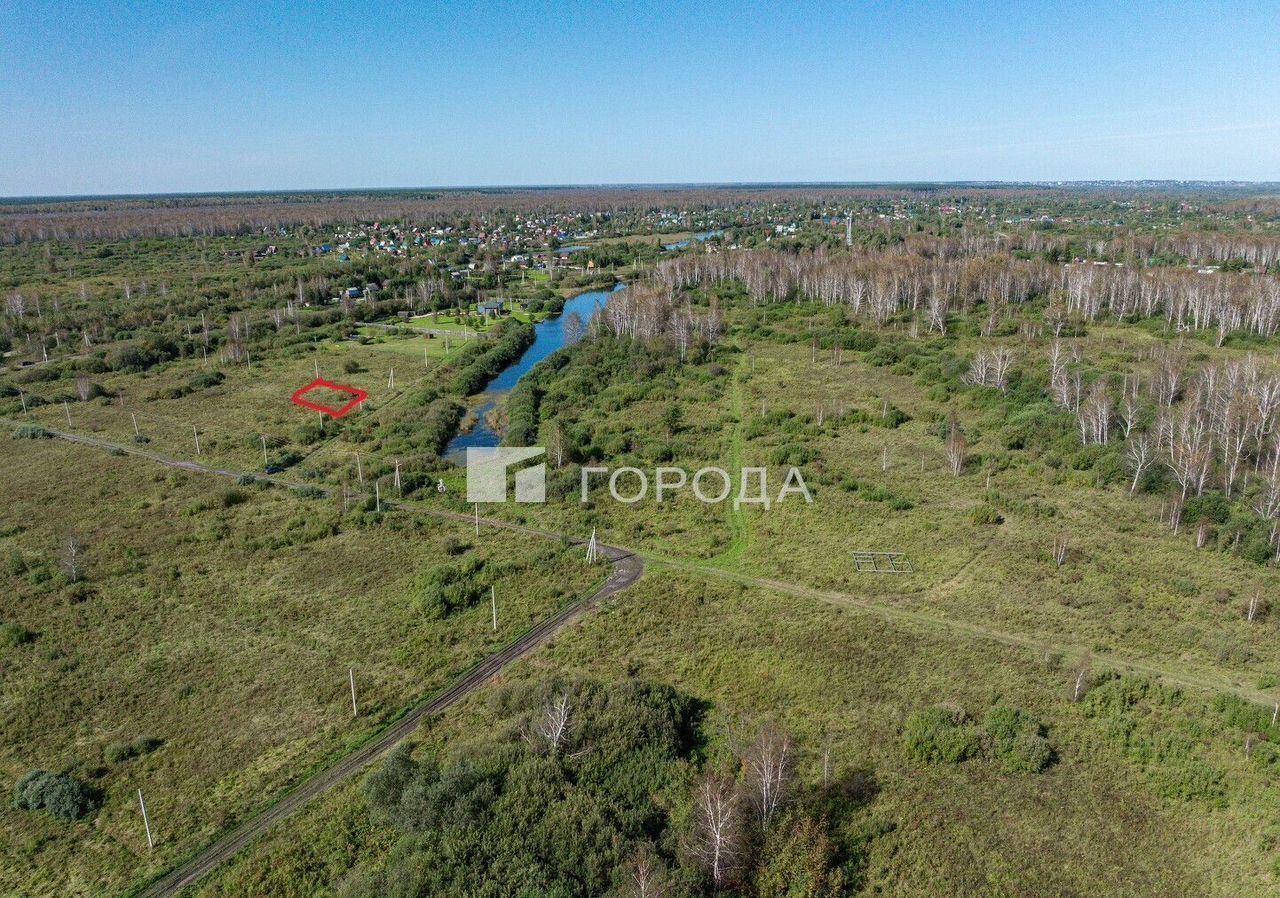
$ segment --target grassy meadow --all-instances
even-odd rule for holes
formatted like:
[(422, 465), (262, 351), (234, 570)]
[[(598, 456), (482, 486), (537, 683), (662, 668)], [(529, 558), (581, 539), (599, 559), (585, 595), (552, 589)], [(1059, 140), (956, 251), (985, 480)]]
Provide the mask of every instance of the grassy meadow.
[[(834, 777), (856, 774), (865, 789), (846, 837), (859, 846), (857, 893), (889, 895), (1128, 896), (1269, 894), (1276, 885), (1278, 861), (1274, 812), (1278, 798), (1270, 759), (1243, 750), (1249, 714), (1200, 691), (1163, 690), (1144, 677), (1095, 675), (1086, 701), (1070, 702), (1071, 661), (1055, 654), (951, 635), (932, 627), (884, 620), (849, 608), (730, 582), (709, 574), (659, 570), (504, 676), (507, 682), (569, 676), (666, 682), (704, 700), (712, 710), (704, 725), (708, 758), (724, 757), (738, 732), (761, 718), (779, 719), (797, 736), (797, 776), (810, 787), (822, 781), (823, 749), (829, 749)], [(204, 898), (248, 894), (298, 896), (342, 891), (354, 869), (386, 863), (393, 837), (389, 826), (368, 816), (359, 787), (338, 789), (215, 874), (196, 892)], [(1015, 705), (1043, 722), (1056, 759), (1044, 772), (1011, 774), (983, 757), (952, 765), (921, 765), (904, 756), (903, 725), (923, 704), (942, 705), (978, 719), (997, 703)], [(416, 754), (424, 757), (462, 751), (474, 734), (498, 725), (489, 694), (477, 695), (421, 733)]]
[[(2, 775), (12, 783), (32, 768), (71, 769), (102, 792), (104, 805), (92, 821), (67, 824), (0, 807), (1, 892), (29, 895), (115, 895), (189, 854), (214, 835), (261, 807), (324, 761), (345, 753), (402, 711), (592, 584), (596, 574), (556, 543), (508, 533), (475, 538), (467, 527), (404, 513), (343, 515), (333, 499), (303, 499), (287, 491), (250, 486), (51, 440), (8, 440), (0, 458), (5, 482), (17, 485), (0, 515), (5, 641), (0, 647)], [(459, 578), (465, 564), (468, 589), (445, 611), (429, 602), (440, 571)], [(83, 546), (83, 574), (73, 583), (63, 569), (63, 549), (70, 536)], [(135, 797), (143, 787), (159, 844), (149, 854)], [(491, 631), (488, 585), (493, 584), (500, 602), (500, 629)], [(353, 719), (347, 669), (355, 670), (360, 717)]]

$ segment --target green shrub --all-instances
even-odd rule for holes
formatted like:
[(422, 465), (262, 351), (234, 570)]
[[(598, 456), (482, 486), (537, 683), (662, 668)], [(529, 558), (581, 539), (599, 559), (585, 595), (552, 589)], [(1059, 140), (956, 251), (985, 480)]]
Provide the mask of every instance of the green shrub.
[(38, 636), (36, 632), (14, 622), (6, 622), (0, 626), (0, 645), (15, 647), (29, 644), (35, 641)]
[(769, 461), (772, 466), (779, 467), (791, 466), (796, 467), (802, 467), (812, 463), (817, 456), (817, 451), (807, 445), (795, 444), (788, 444), (774, 449), (770, 455)]
[(219, 502), (222, 508), (230, 508), (244, 503), (248, 501), (249, 495), (242, 490), (235, 488), (223, 490), (219, 497)]
[[(1093, 686), (1079, 705), (1085, 714), (1100, 721), (1106, 738), (1125, 758), (1145, 775), (1154, 792), (1162, 797), (1187, 801), (1201, 801), (1220, 806), (1225, 799), (1226, 781), (1224, 773), (1205, 756), (1204, 708), (1188, 709), (1181, 715), (1163, 714), (1164, 709), (1180, 708), (1189, 702), (1182, 690), (1160, 684), (1149, 678), (1119, 676), (1112, 673)], [(1224, 708), (1225, 714), (1235, 715), (1234, 709)]]
[(1231, 503), (1221, 492), (1213, 491), (1186, 500), (1183, 510), (1183, 520), (1191, 522), (1197, 522), (1204, 520), (1217, 524), (1222, 524), (1227, 522), (1231, 516)]
[(1040, 772), (1052, 763), (1054, 753), (1041, 724), (1021, 710), (1007, 706), (997, 705), (989, 710), (983, 722), (983, 728), (991, 746), (992, 753), (1005, 769), (1011, 772)]
[(426, 575), (422, 593), (418, 601), (418, 607), (424, 615), (434, 619), (442, 619), (459, 610), (474, 606), (487, 591), (487, 587), (478, 581), (477, 576), (484, 566), (483, 559), (471, 558), (462, 562), (434, 567)]
[(946, 763), (955, 764), (977, 755), (981, 747), (977, 732), (962, 713), (935, 706), (918, 711), (907, 720), (903, 735), (905, 752), (909, 759), (918, 763), (931, 764)]
[(22, 810), (47, 810), (56, 817), (65, 821), (77, 820), (89, 815), (101, 806), (101, 798), (97, 790), (65, 774), (33, 769), (16, 784), (13, 807)]
[(163, 740), (148, 736), (144, 736), (127, 743), (111, 743), (104, 749), (104, 756), (109, 764), (116, 765), (133, 758), (150, 753), (163, 745)]
[(974, 508), (970, 514), (970, 518), (973, 523), (977, 525), (999, 525), (1003, 523), (1003, 517), (994, 507), (988, 504), (982, 504)]

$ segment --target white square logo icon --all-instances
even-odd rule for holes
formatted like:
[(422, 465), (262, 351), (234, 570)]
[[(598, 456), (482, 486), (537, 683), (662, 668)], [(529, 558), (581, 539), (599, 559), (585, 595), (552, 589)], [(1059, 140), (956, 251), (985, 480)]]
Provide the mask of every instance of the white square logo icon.
[[(508, 501), (508, 471), (523, 462), (544, 456), (544, 447), (482, 447), (466, 449), (466, 475), (467, 501), (473, 503), (500, 503)], [(545, 463), (531, 466), (519, 467), (514, 470), (515, 501), (522, 503), (545, 503)]]

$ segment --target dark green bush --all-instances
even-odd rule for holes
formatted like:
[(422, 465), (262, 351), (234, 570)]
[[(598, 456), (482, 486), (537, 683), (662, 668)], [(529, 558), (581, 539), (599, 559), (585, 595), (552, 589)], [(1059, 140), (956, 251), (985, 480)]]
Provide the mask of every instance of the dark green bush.
[(418, 604), (419, 608), (426, 616), (436, 619), (442, 619), (462, 609), (474, 606), (487, 591), (487, 585), (479, 581), (477, 576), (484, 566), (483, 560), (474, 557), (454, 564), (441, 565), (433, 568), (427, 573)]
[(15, 647), (29, 644), (35, 641), (38, 636), (36, 632), (14, 622), (6, 622), (0, 626), (0, 645)]
[(987, 525), (999, 525), (1003, 523), (1003, 517), (994, 507), (988, 504), (977, 505), (971, 512), (970, 517), (972, 523), (982, 526)]
[(223, 491), (219, 497), (219, 502), (222, 508), (230, 508), (244, 503), (248, 501), (250, 495), (241, 490), (236, 488), (232, 488)]
[(1183, 520), (1190, 522), (1197, 522), (1204, 520), (1217, 524), (1224, 524), (1230, 519), (1232, 511), (1230, 500), (1222, 493), (1217, 491), (1211, 491), (1200, 496), (1188, 498), (1184, 504), (1183, 515)]
[(904, 747), (907, 757), (911, 760), (919, 763), (932, 764), (944, 763), (955, 764), (977, 755), (982, 747), (976, 730), (963, 713), (936, 706), (926, 708), (916, 712), (907, 720), (903, 733)]
[(1053, 762), (1054, 753), (1041, 724), (1023, 711), (1009, 706), (997, 705), (989, 710), (983, 722), (983, 728), (991, 746), (994, 757), (1010, 772), (1040, 772)]
[(16, 784), (13, 805), (17, 810), (47, 810), (56, 817), (65, 821), (78, 820), (96, 811), (101, 805), (101, 796), (96, 790), (66, 774), (33, 769)]
[(154, 751), (163, 745), (163, 740), (148, 736), (144, 736), (127, 743), (111, 743), (104, 750), (104, 757), (109, 764), (116, 765)]

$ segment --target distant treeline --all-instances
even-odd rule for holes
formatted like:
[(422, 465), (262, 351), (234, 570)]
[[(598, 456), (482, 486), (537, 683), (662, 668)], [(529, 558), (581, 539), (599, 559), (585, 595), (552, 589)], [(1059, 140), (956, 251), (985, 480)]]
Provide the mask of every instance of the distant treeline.
[(1193, 195), (1201, 211), (1248, 212), (1273, 215), (1280, 211), (1280, 198), (1272, 185), (1179, 185), (1171, 184), (1077, 186), (921, 184), (903, 185), (787, 185), (572, 187), (375, 191), (344, 191), (11, 199), (0, 202), (0, 243), (51, 240), (88, 241), (164, 236), (235, 235), (282, 227), (327, 227), (344, 222), (379, 220), (426, 226), (515, 214), (523, 216), (621, 214), (669, 210), (762, 207), (774, 204), (832, 206), (873, 203), (957, 201), (975, 203), (1050, 200), (1079, 208), (1137, 194), (1151, 200)]

